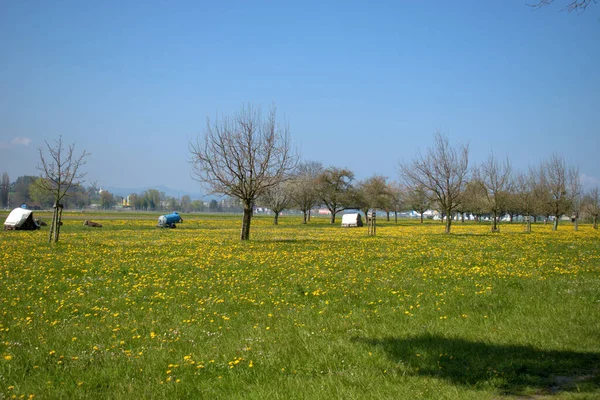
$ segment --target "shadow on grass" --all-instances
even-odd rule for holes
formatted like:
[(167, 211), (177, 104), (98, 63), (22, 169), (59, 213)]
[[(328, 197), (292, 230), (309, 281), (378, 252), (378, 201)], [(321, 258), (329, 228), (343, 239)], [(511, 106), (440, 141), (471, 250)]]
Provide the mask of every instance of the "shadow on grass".
[(566, 391), (596, 392), (600, 390), (600, 353), (592, 352), (587, 353), (583, 352), (543, 350), (529, 346), (503, 345), (430, 335), (423, 335), (409, 338), (397, 338), (393, 337), (380, 339), (354, 338), (353, 341), (383, 349), (392, 360), (408, 368), (408, 372), (416, 376), (425, 376), (443, 379), (458, 385), (481, 387), (494, 387), (506, 395), (541, 394), (549, 394)]

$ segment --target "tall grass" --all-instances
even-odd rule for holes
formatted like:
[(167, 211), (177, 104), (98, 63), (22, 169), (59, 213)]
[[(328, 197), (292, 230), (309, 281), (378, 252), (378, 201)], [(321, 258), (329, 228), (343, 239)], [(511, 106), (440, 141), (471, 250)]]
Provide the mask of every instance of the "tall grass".
[(586, 225), (577, 232), (566, 226), (553, 233), (548, 226), (534, 225), (534, 233), (524, 234), (520, 225), (503, 224), (501, 234), (488, 233), (489, 226), (456, 224), (453, 235), (444, 235), (441, 224), (380, 223), (377, 237), (367, 237), (366, 228), (343, 229), (316, 218), (307, 226), (298, 219), (285, 217), (274, 227), (270, 218), (254, 218), (250, 242), (238, 241), (239, 218), (190, 216), (176, 229), (156, 229), (153, 221), (104, 216), (102, 229), (81, 226), (84, 215), (65, 220), (60, 242), (52, 247), (44, 242), (45, 232), (2, 232), (0, 242), (0, 397), (75, 398), (386, 398), (479, 399), (549, 394), (561, 398), (599, 398), (600, 394), (600, 234)]

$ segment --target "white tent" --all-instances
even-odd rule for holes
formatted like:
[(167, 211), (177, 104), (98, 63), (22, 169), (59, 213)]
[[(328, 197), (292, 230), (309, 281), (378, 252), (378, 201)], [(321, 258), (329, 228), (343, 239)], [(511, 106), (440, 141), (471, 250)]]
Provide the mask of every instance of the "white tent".
[(39, 229), (39, 224), (33, 219), (33, 215), (31, 210), (20, 208), (14, 208), (5, 220), (4, 227), (5, 230), (32, 230)]
[(347, 213), (349, 214), (344, 214), (342, 217), (342, 222), (341, 226), (344, 227), (361, 227), (364, 225), (363, 224), (360, 213)]

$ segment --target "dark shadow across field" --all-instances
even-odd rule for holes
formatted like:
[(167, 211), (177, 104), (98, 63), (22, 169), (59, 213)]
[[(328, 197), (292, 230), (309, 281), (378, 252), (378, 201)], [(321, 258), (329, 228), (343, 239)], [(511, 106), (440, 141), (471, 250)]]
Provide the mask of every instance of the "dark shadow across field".
[(410, 373), (416, 376), (428, 376), (446, 380), (454, 384), (474, 387), (493, 386), (505, 395), (542, 394), (551, 394), (563, 391), (600, 392), (600, 353), (567, 351), (541, 350), (530, 346), (494, 344), (432, 335), (421, 335), (416, 337), (402, 338), (391, 337), (382, 339), (356, 338), (352, 341), (382, 349), (393, 362), (407, 366)]

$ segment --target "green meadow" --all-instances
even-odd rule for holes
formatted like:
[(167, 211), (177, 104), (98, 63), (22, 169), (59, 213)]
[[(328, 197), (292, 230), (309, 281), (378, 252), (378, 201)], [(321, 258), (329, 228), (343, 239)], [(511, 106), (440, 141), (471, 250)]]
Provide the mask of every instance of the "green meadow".
[[(66, 214), (58, 244), (47, 244), (47, 226), (39, 231), (2, 231), (0, 237), (0, 398), (79, 399), (184, 398), (197, 399), (516, 399), (600, 399), (600, 232), (582, 224), (577, 232), (566, 222), (554, 233), (549, 225), (536, 224), (528, 235), (520, 224), (501, 224), (499, 233), (489, 233), (489, 224), (456, 223), (448, 236), (441, 223), (411, 221), (379, 222), (376, 238), (367, 236), (367, 228), (342, 228), (318, 217), (302, 226), (300, 218), (284, 216), (276, 227), (268, 217), (253, 218), (250, 242), (239, 241), (240, 216), (183, 215), (185, 222), (174, 229), (156, 229), (156, 214)], [(103, 223), (102, 229), (82, 226), (84, 218)]]

